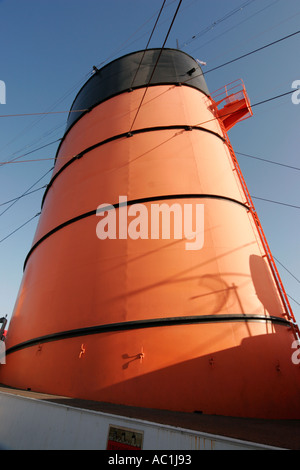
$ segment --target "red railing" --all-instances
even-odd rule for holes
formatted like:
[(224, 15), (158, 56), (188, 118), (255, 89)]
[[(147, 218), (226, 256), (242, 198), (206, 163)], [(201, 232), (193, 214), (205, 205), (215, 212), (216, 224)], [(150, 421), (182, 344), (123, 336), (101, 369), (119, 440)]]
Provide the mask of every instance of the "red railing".
[(217, 90), (211, 94), (211, 96), (217, 109), (218, 116), (224, 124), (226, 131), (227, 131), (237, 123), (251, 117), (253, 114), (248, 96), (243, 81), (239, 79)]

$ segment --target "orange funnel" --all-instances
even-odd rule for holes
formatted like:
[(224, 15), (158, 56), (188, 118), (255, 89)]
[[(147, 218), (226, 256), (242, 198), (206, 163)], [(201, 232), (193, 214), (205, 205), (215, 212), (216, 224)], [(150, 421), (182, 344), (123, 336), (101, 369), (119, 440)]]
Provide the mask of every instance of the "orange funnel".
[(66, 131), (58, 149), (53, 174), (44, 196), (41, 215), (31, 249), (25, 261), (23, 278), (6, 339), (6, 364), (0, 366), (0, 382), (15, 387), (61, 395), (136, 406), (231, 416), (270, 418), (300, 418), (300, 368), (292, 359), (297, 331), (285, 294), (228, 138), (226, 132), (235, 123), (252, 113), (244, 88), (227, 92), (219, 99), (211, 97), (198, 64), (192, 57), (178, 50), (154, 49), (129, 54), (114, 61), (95, 73), (77, 94), (70, 113)]

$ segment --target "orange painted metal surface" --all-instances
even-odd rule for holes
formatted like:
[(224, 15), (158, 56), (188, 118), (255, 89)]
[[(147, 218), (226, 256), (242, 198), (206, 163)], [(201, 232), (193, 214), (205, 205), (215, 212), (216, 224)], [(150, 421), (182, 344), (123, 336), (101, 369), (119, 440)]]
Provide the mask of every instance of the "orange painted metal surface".
[(243, 81), (239, 79), (215, 91), (211, 96), (215, 103), (218, 113), (217, 113), (219, 121), (223, 124), (225, 131), (228, 132), (236, 123), (249, 118), (253, 115), (250, 103)]
[[(292, 346), (297, 338), (280, 286), (276, 281), (259, 231), (247, 202), (243, 182), (238, 174), (222, 119), (216, 115), (216, 104), (209, 96), (189, 86), (158, 85), (149, 88), (131, 134), (94, 146), (101, 141), (128, 132), (145, 89), (138, 89), (108, 99), (80, 118), (68, 132), (59, 149), (53, 176), (57, 174), (46, 194), (31, 253), (27, 260), (23, 278), (6, 341), (8, 353), (6, 366), (0, 366), (0, 382), (16, 387), (74, 397), (138, 406), (233, 416), (272, 418), (300, 418), (300, 367), (292, 362)], [(95, 233), (100, 214), (81, 216), (97, 209), (100, 204), (117, 204), (121, 195), (131, 201), (141, 199), (150, 214), (153, 203), (179, 204), (183, 212), (186, 204), (204, 204), (204, 243), (200, 250), (186, 250), (186, 239), (153, 239), (148, 225), (148, 238), (99, 239)], [(91, 146), (95, 147), (62, 169), (67, 162)], [(117, 217), (130, 206), (116, 209)]]

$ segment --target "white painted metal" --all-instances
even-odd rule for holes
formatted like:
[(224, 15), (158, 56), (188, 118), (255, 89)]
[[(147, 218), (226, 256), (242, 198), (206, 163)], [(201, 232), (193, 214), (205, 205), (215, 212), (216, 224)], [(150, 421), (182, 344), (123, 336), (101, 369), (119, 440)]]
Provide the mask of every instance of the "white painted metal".
[(239, 450), (279, 449), (263, 445), (181, 428), (100, 412), (87, 410), (22, 396), (0, 392), (0, 448), (16, 450), (106, 450), (109, 426), (117, 426), (142, 431), (144, 435), (143, 444), (143, 450)]

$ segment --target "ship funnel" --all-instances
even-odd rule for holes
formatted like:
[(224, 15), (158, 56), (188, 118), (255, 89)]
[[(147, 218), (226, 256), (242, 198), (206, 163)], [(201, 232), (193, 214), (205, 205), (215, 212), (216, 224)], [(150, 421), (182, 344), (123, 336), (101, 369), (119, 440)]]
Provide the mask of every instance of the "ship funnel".
[(132, 53), (119, 58), (93, 73), (77, 94), (70, 111), (65, 133), (58, 148), (53, 173), (43, 198), (41, 214), (32, 245), (24, 263), (24, 273), (6, 339), (6, 364), (0, 365), (0, 382), (9, 386), (71, 397), (142, 407), (243, 417), (300, 419), (300, 369), (293, 359), (293, 346), (298, 337), (298, 331), (281, 281), (227, 133), (229, 128), (253, 114), (244, 84), (239, 80), (210, 95), (200, 64), (187, 54), (177, 49), (150, 49)]

